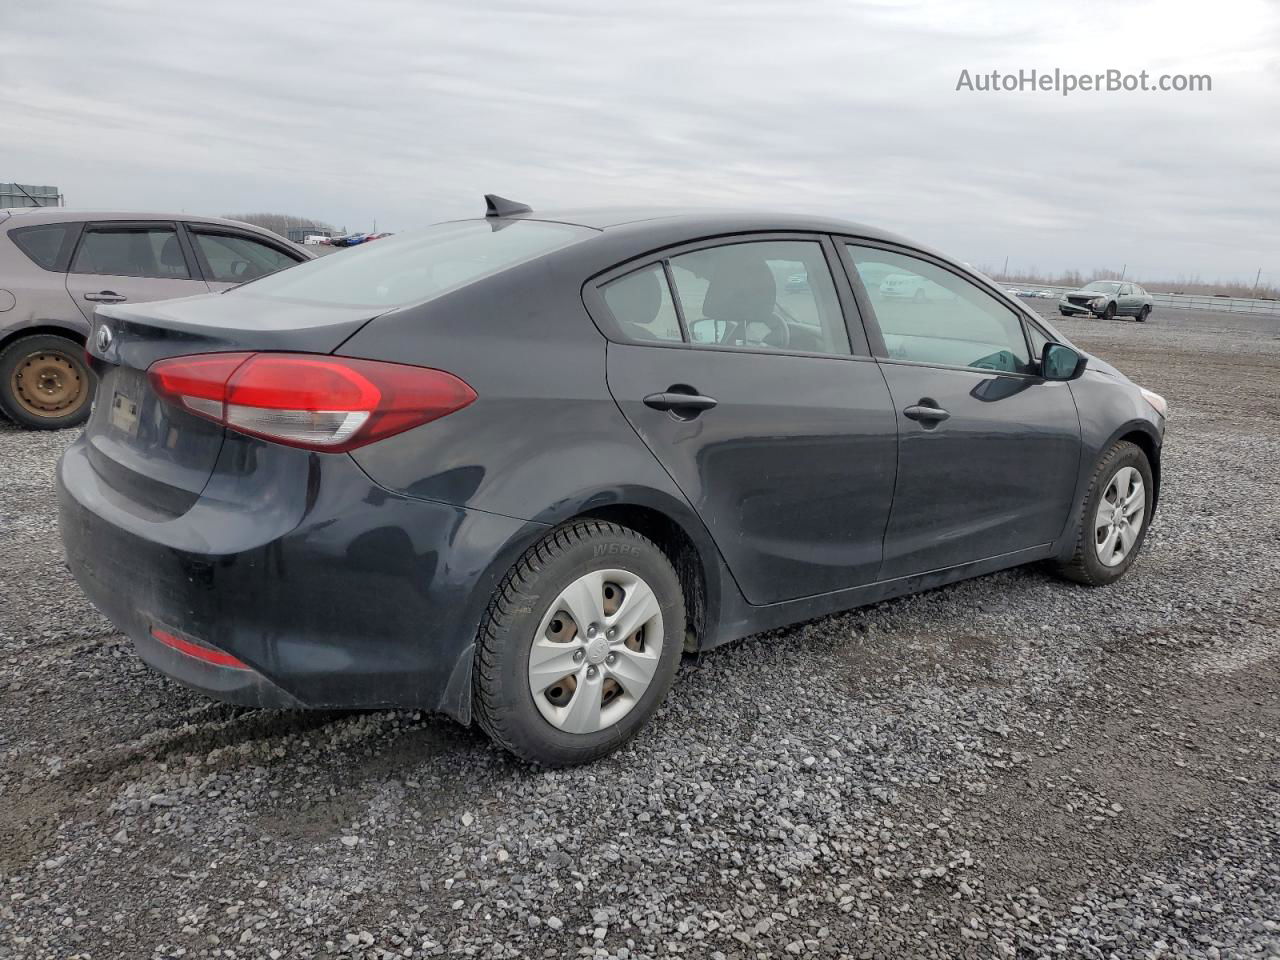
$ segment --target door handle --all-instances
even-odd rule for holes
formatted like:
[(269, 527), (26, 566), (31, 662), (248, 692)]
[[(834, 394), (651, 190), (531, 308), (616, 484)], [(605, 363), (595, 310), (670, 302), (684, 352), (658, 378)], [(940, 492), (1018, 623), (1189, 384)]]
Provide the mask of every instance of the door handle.
[(922, 398), (918, 404), (909, 406), (902, 412), (907, 418), (924, 423), (926, 425), (934, 425), (939, 422), (949, 419), (950, 415), (948, 411), (937, 406), (936, 402), (928, 398)]
[(87, 293), (83, 295), (84, 299), (95, 302), (108, 303), (116, 303), (126, 301), (127, 297), (109, 290), (105, 290), (97, 293)]
[(652, 409), (694, 415), (713, 408), (717, 405), (717, 401), (711, 397), (693, 393), (669, 391), (647, 395), (643, 399), (643, 403)]

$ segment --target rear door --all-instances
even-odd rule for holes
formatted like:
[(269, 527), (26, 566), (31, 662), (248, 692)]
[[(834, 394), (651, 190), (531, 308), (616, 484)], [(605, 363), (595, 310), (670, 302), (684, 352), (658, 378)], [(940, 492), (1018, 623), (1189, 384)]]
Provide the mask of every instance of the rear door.
[(200, 278), (185, 238), (174, 221), (117, 221), (86, 224), (72, 258), (66, 283), (68, 291), (87, 320), (91, 320), (95, 309), (102, 303), (135, 303), (190, 296), (209, 292), (209, 286)]
[[(1071, 506), (1080, 454), (1080, 423), (1068, 383), (1041, 381), (1020, 317), (1014, 307), (933, 259), (870, 244), (844, 244), (852, 278), (867, 306), (868, 331), (893, 397), (900, 437), (896, 492), (885, 539), (882, 578), (891, 579), (1012, 553), (1050, 543), (1062, 532)], [(882, 295), (879, 280), (888, 274), (914, 274), (924, 297), (910, 300)]]
[(290, 249), (284, 242), (276, 243), (248, 232), (211, 224), (189, 223), (187, 227), (192, 246), (205, 280), (215, 292), (288, 268), (308, 258), (300, 252)]
[[(627, 419), (698, 511), (749, 603), (765, 604), (833, 591), (873, 581), (881, 564), (881, 544), (892, 497), (897, 440), (889, 393), (859, 325), (848, 325), (831, 269), (836, 253), (828, 240), (791, 235), (753, 238), (684, 247), (629, 272), (610, 274), (588, 292), (589, 306), (611, 338), (607, 353), (608, 386)], [(787, 282), (798, 273), (808, 278), (804, 284)]]
[(1117, 296), (1117, 313), (1124, 315), (1131, 315), (1136, 314), (1138, 307), (1132, 284), (1124, 283), (1120, 285)]

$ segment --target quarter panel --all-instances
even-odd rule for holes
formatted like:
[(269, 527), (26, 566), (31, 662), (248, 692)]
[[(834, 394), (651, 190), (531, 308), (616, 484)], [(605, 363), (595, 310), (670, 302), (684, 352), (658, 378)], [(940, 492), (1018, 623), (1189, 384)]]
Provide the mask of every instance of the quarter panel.
[(48, 326), (62, 327), (83, 337), (88, 334), (89, 322), (76, 306), (66, 287), (66, 277), (64, 273), (41, 269), (30, 262), (6, 236), (0, 244), (0, 289), (6, 290), (13, 295), (13, 305), (6, 310), (0, 310), (0, 338), (27, 327)]

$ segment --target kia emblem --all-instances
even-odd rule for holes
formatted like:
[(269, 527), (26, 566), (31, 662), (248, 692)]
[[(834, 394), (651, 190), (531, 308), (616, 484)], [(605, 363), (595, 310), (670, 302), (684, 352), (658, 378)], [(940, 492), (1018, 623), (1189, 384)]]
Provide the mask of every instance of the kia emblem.
[(111, 344), (113, 337), (111, 330), (106, 324), (101, 324), (98, 329), (96, 336), (96, 345), (99, 353), (105, 353)]

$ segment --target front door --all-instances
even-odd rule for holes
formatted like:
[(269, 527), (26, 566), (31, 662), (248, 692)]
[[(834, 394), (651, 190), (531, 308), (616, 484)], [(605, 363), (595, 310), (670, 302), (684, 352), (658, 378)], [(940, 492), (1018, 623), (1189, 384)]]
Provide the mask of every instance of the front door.
[[(1062, 533), (1071, 507), (1080, 453), (1080, 421), (1067, 383), (1041, 381), (1018, 313), (973, 282), (933, 262), (894, 251), (848, 245), (853, 275), (862, 283), (883, 343), (881, 365), (894, 401), (900, 438), (896, 492), (886, 536), (881, 578), (890, 579), (1018, 552), (1050, 543)], [(884, 276), (913, 275), (925, 297), (905, 299), (883, 289)]]
[(293, 266), (306, 258), (301, 254), (285, 250), (283, 242), (278, 246), (248, 234), (219, 226), (192, 223), (187, 226), (195, 253), (211, 290), (220, 291)]
[[(892, 498), (897, 441), (890, 396), (879, 368), (869, 356), (855, 357), (823, 244), (816, 239), (736, 242), (684, 252), (603, 285), (602, 297), (621, 336), (608, 346), (607, 384), (627, 419), (698, 511), (748, 602), (765, 604), (829, 592), (873, 581), (882, 562), (882, 540)], [(666, 278), (674, 280), (674, 300)]]
[(196, 273), (181, 243), (176, 225), (169, 222), (104, 222), (87, 224), (75, 252), (67, 278), (67, 289), (86, 319), (91, 321), (96, 306), (105, 303), (144, 302), (209, 293), (209, 287)]
[(1137, 315), (1141, 305), (1141, 298), (1137, 295), (1133, 285), (1129, 283), (1125, 283), (1121, 286), (1118, 298), (1118, 312), (1123, 315)]

